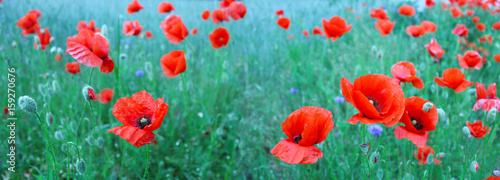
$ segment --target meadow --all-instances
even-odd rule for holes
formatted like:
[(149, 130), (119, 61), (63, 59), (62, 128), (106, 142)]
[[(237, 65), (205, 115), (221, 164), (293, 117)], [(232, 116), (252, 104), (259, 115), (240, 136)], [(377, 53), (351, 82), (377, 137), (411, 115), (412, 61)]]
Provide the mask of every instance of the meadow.
[[(1, 107), (16, 107), (3, 115), (0, 131), (0, 174), (5, 179), (316, 179), (487, 179), (500, 169), (499, 121), (494, 111), (472, 109), (478, 98), (476, 88), (477, 82), (487, 86), (500, 80), (500, 58), (494, 58), (500, 51), (499, 31), (491, 27), (498, 21), (497, 7), (490, 5), (491, 11), (469, 4), (462, 6), (445, 1), (448, 6), (444, 10), (439, 0), (434, 7), (420, 7), (413, 16), (401, 15), (398, 10), (403, 4), (417, 6), (413, 1), (397, 1), (325, 0), (303, 1), (245, 0), (246, 14), (241, 20), (213, 24), (211, 16), (207, 21), (201, 18), (203, 10), (221, 9), (218, 0), (171, 0), (175, 10), (169, 13), (159, 14), (157, 8), (160, 0), (139, 0), (144, 9), (132, 14), (126, 12), (131, 0), (81, 1), (57, 0), (4, 0), (0, 5), (0, 44), (2, 99)], [(416, 96), (432, 102), (432, 108), (440, 113), (434, 131), (429, 131), (426, 145), (432, 147), (434, 153), (426, 153), (427, 164), (419, 163), (415, 152), (420, 148), (406, 138), (395, 138), (395, 129), (404, 123), (390, 126), (379, 123), (382, 132), (378, 136), (363, 123), (352, 124), (346, 121), (359, 112), (340, 85), (343, 78), (355, 84), (355, 80), (365, 75), (382, 74), (392, 78), (391, 67), (401, 61), (412, 62), (425, 87), (417, 90), (412, 83), (400, 83), (405, 98)], [(282, 124), (292, 112), (307, 106), (316, 106), (330, 111), (334, 126), (323, 141), (315, 145), (324, 155), (313, 164), (288, 164), (270, 152), (283, 139), (288, 138), (282, 129)], [(123, 125), (117, 118), (113, 109), (119, 98), (129, 97), (145, 89), (155, 100), (162, 97), (169, 108), (160, 127), (154, 131), (155, 140), (138, 148), (108, 130)], [(107, 74), (83, 64), (79, 73), (69, 73), (65, 64), (76, 62), (75, 57), (67, 53), (68, 38), (80, 34), (76, 27), (80, 21), (88, 22), (93, 19), (97, 28), (107, 25), (106, 39), (109, 43), (109, 56), (114, 62), (114, 70)], [(15, 24), (33, 8), (42, 12), (38, 20), (42, 29), (48, 28), (53, 39), (44, 51), (38, 46), (35, 33), (24, 36)], [(172, 14), (179, 15), (190, 33), (179, 44), (170, 43), (159, 24)], [(334, 41), (326, 36), (313, 35), (312, 29), (317, 26), (323, 31), (322, 18), (328, 20), (334, 16), (340, 16), (353, 28)], [(457, 67), (473, 85), (459, 93), (436, 83), (435, 77), (443, 77), (443, 70)], [(185, 51), (186, 70), (172, 78), (167, 77), (161, 65), (161, 57), (175, 50)], [(370, 9), (384, 7), (390, 22), (396, 22), (391, 32), (384, 37), (375, 27), (377, 19), (370, 16)], [(464, 69), (456, 57), (470, 50), (479, 51), (483, 58), (482, 67)], [(218, 49), (212, 46), (209, 36), (218, 27), (225, 27), (231, 35), (228, 44)], [(420, 24), (424, 20), (432, 21), (437, 27), (436, 31), (417, 37), (407, 34), (407, 27)], [(482, 138), (473, 137), (464, 130), (467, 123), (479, 120), (492, 129)], [(106, 104), (94, 100), (86, 101), (87, 84), (91, 86), (97, 95), (107, 88), (114, 90), (113, 98)], [(123, 34), (124, 22), (138, 20), (143, 27), (141, 35), (131, 36)], [(425, 46), (435, 37), (445, 53), (437, 63)], [(25, 95), (36, 101), (37, 113), (25, 112), (18, 101)], [(291, 21), (287, 30), (277, 25), (279, 17), (274, 13), (281, 8)], [(467, 37), (460, 37), (452, 33), (458, 24), (464, 24), (469, 30)], [(12, 147), (15, 147), (15, 172), (10, 171), (9, 157)], [(11, 122), (15, 122), (15, 146), (9, 142)], [(476, 15), (487, 27), (481, 32), (472, 20)], [(450, 12), (451, 7), (457, 7), (464, 15), (454, 18)], [(486, 35), (492, 37), (492, 43), (479, 41)], [(145, 31), (152, 31), (153, 38), (141, 37)], [(367, 153), (359, 146), (369, 142)], [(466, 10), (474, 10), (473, 16), (466, 15)], [(402, 112), (405, 107), (404, 102), (398, 110)], [(54, 60), (57, 53), (63, 60)], [(198, 27), (196, 35), (191, 32)], [(309, 36), (302, 34), (307, 29)]]

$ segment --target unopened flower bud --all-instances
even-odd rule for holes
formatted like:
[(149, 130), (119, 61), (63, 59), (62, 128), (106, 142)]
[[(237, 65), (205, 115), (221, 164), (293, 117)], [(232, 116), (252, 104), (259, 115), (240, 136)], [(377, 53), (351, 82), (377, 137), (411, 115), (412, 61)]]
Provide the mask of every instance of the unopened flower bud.
[(64, 137), (61, 131), (56, 131), (54, 137), (55, 135), (55, 138), (60, 141), (61, 141), (65, 138)]
[(474, 161), (470, 164), (470, 168), (471, 172), (475, 173), (479, 168), (479, 166), (477, 162), (475, 161)]
[(493, 108), (489, 110), (487, 116), (487, 122), (491, 124), (492, 123), (494, 122), (496, 118), (496, 114), (497, 112), (496, 108)]
[(364, 143), (360, 145), (360, 147), (363, 153), (366, 154), (368, 153), (370, 147), (368, 146), (371, 146), (367, 143)]
[(46, 124), (49, 126), (51, 126), (53, 122), (54, 117), (53, 117), (52, 113), (48, 112), (47, 114), (46, 112)]
[(427, 164), (433, 164), (434, 162), (434, 155), (431, 153), (429, 153), (427, 157)]
[(57, 48), (58, 47), (53, 46), (52, 48), (51, 46), (50, 53), (52, 53), (56, 52)]
[(64, 54), (65, 53), (63, 49), (59, 47), (58, 47), (56, 52), (58, 53), (56, 54)]
[(492, 172), (492, 176), (495, 177), (500, 177), (500, 170), (495, 170)]
[(441, 152), (436, 155), (439, 159), (443, 159), (444, 158), (446, 154), (443, 152)]
[(88, 101), (92, 100), (96, 101), (95, 93), (94, 89), (90, 86), (86, 86), (82, 89), (82, 93), (83, 95), (85, 100)]
[(443, 121), (446, 120), (446, 113), (443, 109), (439, 108), (437, 109), (439, 121)]
[(53, 80), (52, 84), (52, 88), (53, 92), (58, 92), (60, 90), (60, 86), (57, 80)]
[(16, 40), (15, 42), (14, 40), (11, 45), (13, 48), (16, 48), (17, 44)]
[(86, 163), (82, 160), (84, 159), (78, 159), (75, 166), (78, 173), (80, 174), (84, 174), (86, 171)]
[(121, 53), (119, 57), (120, 60), (127, 60), (127, 54)]
[(34, 113), (37, 111), (37, 105), (35, 101), (31, 97), (27, 96), (21, 96), (18, 101), (19, 105), (21, 109), (27, 112)]
[(104, 143), (104, 139), (102, 137), (98, 137), (96, 140), (96, 145), (100, 148), (102, 148)]
[(103, 24), (105, 25), (102, 25), (101, 30), (101, 35), (106, 38), (108, 37), (108, 30), (107, 25)]
[(373, 165), (378, 163), (380, 157), (380, 153), (377, 151), (375, 151), (375, 152), (371, 154), (370, 159), (370, 163)]
[(469, 138), (471, 136), (470, 129), (466, 126), (464, 126), (462, 130), (463, 135), (467, 138)]
[(430, 109), (433, 108), (434, 105), (432, 103), (428, 102), (426, 102), (423, 106), (423, 108), (422, 108), (425, 112), (429, 112)]

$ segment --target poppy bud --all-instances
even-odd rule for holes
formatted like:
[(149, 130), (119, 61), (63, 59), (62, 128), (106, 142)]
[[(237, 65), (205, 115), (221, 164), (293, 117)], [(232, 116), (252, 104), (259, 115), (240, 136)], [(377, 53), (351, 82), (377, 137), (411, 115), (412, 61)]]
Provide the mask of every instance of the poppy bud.
[(495, 170), (492, 172), (492, 176), (495, 177), (500, 177), (500, 170)]
[(146, 62), (145, 65), (145, 72), (147, 73), (148, 77), (148, 78), (151, 82), (153, 77), (152, 74), (153, 76), (152, 69), (152, 64), (150, 62)]
[(38, 86), (38, 90), (42, 95), (43, 96), (45, 97), (47, 94), (47, 89), (45, 85), (43, 84), (39, 84)]
[(13, 48), (16, 48), (17, 44), (16, 41), (13, 41), (11, 45)]
[(437, 157), (441, 159), (445, 157), (445, 153), (443, 152), (441, 152), (437, 154)]
[(53, 92), (58, 92), (60, 90), (60, 86), (57, 80), (53, 80), (52, 84), (52, 88)]
[(403, 178), (403, 180), (413, 180), (414, 179), (413, 175), (412, 175), (408, 173), (407, 172)]
[(360, 145), (360, 147), (363, 153), (366, 154), (368, 153), (369, 149), (369, 144), (368, 143), (364, 143)]
[(98, 137), (96, 140), (96, 145), (100, 148), (102, 148), (104, 143), (104, 139), (102, 137)]
[(375, 152), (371, 154), (370, 159), (370, 163), (373, 165), (377, 164), (379, 160), (380, 156), (380, 153), (377, 151), (375, 151)]
[(21, 96), (18, 101), (19, 101), (19, 105), (21, 109), (27, 112), (31, 113), (35, 113), (37, 110), (37, 106), (35, 100), (28, 96)]
[(84, 174), (86, 171), (86, 163), (82, 160), (84, 159), (78, 159), (75, 166), (78, 173), (80, 174)]
[(119, 57), (120, 60), (127, 60), (127, 55), (123, 53), (121, 53)]
[(53, 46), (50, 50), (50, 53), (52, 53), (56, 52), (57, 48), (58, 47)]
[(107, 25), (103, 24), (105, 25), (102, 25), (101, 30), (101, 35), (106, 38), (108, 37), (108, 30)]
[(462, 130), (463, 135), (467, 138), (469, 138), (471, 136), (470, 129), (466, 126), (464, 126)]
[(476, 172), (479, 168), (479, 166), (477, 162), (475, 161), (474, 161), (470, 164), (470, 168), (471, 172), (476, 173)]
[(430, 109), (433, 108), (434, 105), (432, 103), (428, 102), (427, 102), (423, 105), (423, 109), (425, 112), (429, 112)]
[(51, 42), (55, 41), (55, 37), (51, 37), (49, 40), (49, 43), (53, 43)]
[(96, 101), (95, 93), (94, 89), (90, 86), (86, 86), (82, 89), (82, 93), (83, 95), (85, 100), (88, 101), (92, 100)]
[(65, 53), (63, 49), (59, 47), (58, 47), (56, 52), (58, 53), (56, 54), (64, 54)]
[(53, 115), (49, 112), (47, 113), (46, 114), (46, 123), (48, 126), (52, 126), (51, 125), (53, 121)]
[(487, 116), (487, 122), (491, 124), (492, 123), (494, 122), (496, 118), (496, 114), (497, 112), (496, 108), (493, 108), (489, 110)]
[(429, 164), (429, 165), (434, 163), (434, 155), (431, 153), (429, 153), (427, 157), (427, 164)]
[(61, 131), (56, 131), (54, 137), (55, 135), (55, 138), (60, 141), (61, 141), (65, 138), (64, 137)]
[(441, 121), (446, 119), (446, 114), (444, 110), (440, 108), (437, 109), (439, 120)]

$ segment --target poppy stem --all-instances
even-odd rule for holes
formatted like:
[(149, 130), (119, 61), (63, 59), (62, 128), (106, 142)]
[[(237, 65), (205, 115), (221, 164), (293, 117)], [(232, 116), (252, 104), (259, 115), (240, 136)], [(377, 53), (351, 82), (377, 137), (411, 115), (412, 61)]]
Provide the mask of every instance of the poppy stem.
[[(90, 107), (92, 118), (92, 125), (93, 127), (92, 136), (91, 140), (92, 138), (90, 145), (91, 143), (90, 150), (90, 158), (89, 167), (89, 171), (86, 172), (89, 172), (93, 164), (93, 148), (95, 144), (95, 119), (93, 109), (91, 104), (89, 100), (88, 102)], [(90, 80), (89, 81), (90, 83)]]
[[(365, 179), (367, 179), (366, 163), (367, 159), (366, 158), (368, 157), (366, 157), (368, 153), (367, 151), (366, 155), (363, 151), (362, 154), (362, 165)], [(362, 143), (365, 143), (365, 136), (366, 126), (364, 125), (362, 125), (361, 140)]]
[(94, 67), (92, 67), (91, 70), (88, 82), (89, 87), (90, 86), (93, 72), (94, 71)]
[(67, 160), (67, 180), (69, 180), (71, 175), (70, 170), (70, 160), (69, 147), (66, 148)]
[(145, 172), (143, 178), (143, 180), (145, 180), (147, 178), (149, 166), (150, 164), (150, 145), (152, 144), (148, 144), (147, 147), (148, 147), (146, 157), (147, 158), (146, 161), (146, 165)]
[(84, 108), (82, 112), (82, 114), (80, 120), (79, 120), (76, 128), (75, 135), (77, 137), (76, 139), (76, 144), (78, 144), (78, 138), (79, 140), (78, 136), (77, 136), (79, 131), (78, 131), (80, 124), (83, 120), (83, 116), (85, 115), (85, 111), (87, 106), (87, 103), (85, 103)]
[(51, 141), (46, 129), (44, 122), (41, 119), (38, 113), (36, 112), (34, 112), (34, 113), (38, 119), (41, 125), (43, 130), (46, 137), (46, 144), (48, 147), (50, 153), (52, 157), (53, 167), (54, 174), (55, 173), (57, 173), (55, 160), (55, 156), (54, 155)]
[(124, 165), (124, 159), (126, 158), (124, 158), (126, 154), (127, 147), (127, 143), (125, 141), (121, 142), (123, 143), (124, 150), (123, 150), (121, 163), (119, 176), (121, 176)]
[(310, 166), (312, 165), (309, 164), (307, 165), (308, 175), (309, 173), (308, 178), (310, 180), (311, 178), (311, 171)]

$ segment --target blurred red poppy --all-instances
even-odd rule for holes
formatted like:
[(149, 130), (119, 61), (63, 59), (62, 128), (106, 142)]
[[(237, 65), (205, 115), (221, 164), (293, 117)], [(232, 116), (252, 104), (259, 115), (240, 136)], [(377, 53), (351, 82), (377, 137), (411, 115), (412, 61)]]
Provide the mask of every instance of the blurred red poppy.
[(224, 21), (229, 22), (229, 18), (226, 10), (222, 9), (215, 9), (214, 11), (213, 9), (212, 16), (212, 20), (214, 24), (218, 24), (223, 22)]
[[(416, 151), (414, 152), (414, 156), (417, 160), (421, 160), (417, 163), (420, 165), (426, 165), (428, 160), (427, 157), (428, 159), (429, 154), (431, 154), (435, 155), (435, 151), (430, 146), (429, 146), (422, 147), (418, 147)], [(441, 163), (436, 156), (434, 159), (433, 163), (435, 164), (439, 164)]]
[(428, 51), (431, 56), (436, 58), (435, 59), (434, 62), (437, 63), (441, 59), (445, 52), (441, 46), (440, 46), (435, 38), (432, 38), (429, 44), (426, 44), (425, 47)]
[(480, 31), (484, 31), (486, 27), (484, 23), (478, 23), (477, 25), (476, 23), (476, 28)]
[(473, 16), (475, 12), (472, 10), (466, 10), (467, 17), (468, 16)]
[(197, 34), (198, 30), (198, 28), (193, 28), (191, 33), (193, 36)]
[(408, 17), (414, 16), (416, 12), (413, 6), (409, 5), (403, 5), (399, 7), (398, 11), (400, 15), (401, 15), (410, 16)]
[(58, 54), (56, 54), (54, 58), (56, 61), (61, 61), (62, 60), (62, 56), (61, 56)]
[(438, 121), (438, 114), (437, 109), (434, 104), (427, 112), (423, 108), (425, 103), (433, 103), (430, 101), (426, 101), (422, 98), (413, 96), (405, 99), (405, 109), (402, 117), (400, 121), (402, 123), (406, 126), (400, 126), (396, 127), (394, 133), (396, 138), (399, 139), (407, 138), (409, 140), (418, 147), (425, 147), (429, 136), (428, 132), (432, 131), (436, 129), (436, 125)]
[(106, 38), (105, 38), (98, 33), (94, 33), (88, 30), (84, 29), (76, 35), (72, 37), (67, 37), (67, 48), (66, 52), (78, 61), (78, 62), (90, 67), (100, 67), (100, 71), (106, 74), (113, 71), (114, 67), (114, 62), (109, 56), (109, 44)]
[(442, 10), (446, 10), (448, 8), (448, 4), (444, 2), (441, 2), (441, 8)]
[(426, 7), (429, 8), (430, 8), (436, 5), (436, 3), (432, 0), (426, 0), (425, 3)]
[(282, 9), (280, 9), (276, 11), (275, 14), (277, 16), (283, 16), (284, 14), (284, 10)]
[(38, 35), (39, 41), (40, 39), (41, 50), (45, 50), (47, 45), (48, 45), (50, 44), (50, 40), (52, 36), (51, 35), (48, 28), (46, 28), (42, 31), (38, 32), (37, 37)]
[(450, 9), (451, 15), (453, 18), (458, 18), (463, 16), (463, 12), (458, 9), (458, 7), (454, 6), (453, 5)]
[(317, 162), (319, 158), (323, 158), (323, 153), (318, 148), (312, 145), (320, 143), (325, 140), (328, 134), (333, 128), (334, 124), (332, 120), (333, 116), (331, 112), (325, 109), (312, 106), (308, 106), (299, 109), (290, 114), (286, 120), (281, 124), (282, 130), (287, 136), (288, 138), (280, 141), (271, 151), (272, 154), (284, 162), (290, 164), (313, 164)]
[(108, 104), (112, 99), (114, 94), (114, 90), (107, 88), (103, 89), (99, 94), (98, 93), (96, 97), (98, 101), (104, 104)]
[(437, 26), (431, 21), (425, 21), (427, 20), (423, 21), (420, 24), (420, 26), (424, 28), (426, 34), (427, 33), (435, 33), (437, 29)]
[(416, 37), (424, 36), (425, 34), (425, 29), (421, 26), (415, 25), (411, 25), (406, 28), (406, 33), (411, 36)]
[(130, 14), (137, 12), (145, 8), (137, 1), (139, 0), (134, 0), (128, 5), (127, 9), (127, 13)]
[(388, 20), (391, 18), (389, 17), (388, 17), (386, 12), (385, 11), (383, 7), (379, 8), (381, 9), (371, 8), (370, 11), (370, 17), (375, 18), (379, 20)]
[(226, 8), (230, 6), (234, 1), (235, 3), (235, 0), (223, 0), (219, 2), (219, 6), (222, 8)]
[(324, 36), (325, 34), (320, 27), (317, 26), (312, 30), (313, 34), (313, 35), (317, 35)]
[(381, 20), (376, 22), (375, 23), (375, 27), (380, 33), (382, 37), (384, 37), (391, 33), (394, 27), (396, 22), (391, 22), (388, 20)]
[(500, 30), (500, 22), (495, 22), (494, 24), (493, 22), (492, 29), (496, 30)]
[(95, 33), (95, 21), (91, 19), (87, 25), (87, 22), (85, 21), (79, 21), (79, 23), (78, 23), (76, 28), (78, 32), (84, 29), (86, 29), (90, 31)]
[(144, 27), (140, 25), (139, 21), (135, 20), (137, 21), (130, 21), (124, 22), (123, 26), (123, 30), (122, 31), (125, 35), (130, 36), (135, 36), (139, 35), (143, 28)]
[(230, 35), (226, 28), (222, 27), (218, 27), (220, 28), (216, 28), (213, 32), (209, 34), (209, 38), (213, 48), (216, 49), (218, 49), (222, 47), (223, 46), (227, 46), (228, 43), (230, 39)]
[(286, 30), (288, 30), (289, 27), (291, 22), (289, 18), (285, 17), (280, 17), (277, 21), (277, 23), (276, 21), (277, 25)]
[(359, 122), (368, 125), (377, 123), (381, 123), (389, 127), (395, 126), (401, 118), (403, 114), (405, 103), (403, 91), (399, 85), (388, 76), (379, 74), (371, 74), (369, 75), (362, 76), (355, 80), (353, 84), (345, 78), (342, 78), (341, 85), (342, 94), (347, 102), (351, 103), (360, 112), (352, 117), (346, 122), (353, 124)]
[(164, 73), (167, 77), (172, 78), (176, 77), (179, 74), (185, 71), (186, 69), (186, 64), (185, 55), (184, 51), (180, 50), (174, 50), (163, 56), (162, 57), (160, 61), (161, 61), (161, 66)]
[(188, 36), (189, 32), (187, 28), (183, 22), (180, 16), (174, 15), (169, 15), (165, 20), (160, 23), (160, 27), (163, 29), (163, 33), (164, 33), (168, 41), (173, 44), (177, 44), (180, 43)]
[(458, 54), (456, 58), (457, 58), (460, 66), (461, 67), (465, 69), (472, 68), (474, 68), (478, 70), (482, 67), (483, 63), (482, 62), (482, 58), (480, 54), (476, 51), (467, 51), (463, 56), (459, 54)]
[(334, 16), (327, 21), (327, 20), (323, 18), (322, 23), (324, 31), (327, 37), (327, 39), (332, 39), (332, 41), (335, 41), (345, 33), (349, 32), (351, 30), (352, 26), (353, 25), (347, 25), (346, 21), (342, 18), (338, 16)]
[(437, 77), (434, 78), (434, 80), (437, 84), (439, 86), (443, 87), (447, 87), (454, 90), (457, 93), (463, 92), (464, 90), (473, 85), (473, 82), (466, 80), (465, 79), (465, 75), (460, 69), (454, 68), (450, 68), (443, 71), (443, 78)]
[(457, 26), (453, 29), (452, 33), (458, 36), (462, 36), (461, 37), (463, 36), (468, 37), (468, 33), (469, 31), (467, 27), (463, 24), (457, 24)]
[(24, 36), (27, 36), (28, 34), (37, 33), (39, 32), (41, 27), (39, 23), (38, 24), (38, 19), (41, 15), (40, 11), (36, 10), (31, 10), (23, 17), (19, 19), (16, 26), (20, 28), (21, 28), (22, 32), (21, 34)]
[(467, 121), (466, 124), (469, 129), (472, 136), (476, 138), (481, 138), (485, 137), (487, 133), (489, 134), (491, 130), (491, 127), (489, 128), (485, 126), (483, 126), (483, 124), (481, 120), (478, 120), (473, 123), (471, 123)]
[(492, 108), (496, 109), (500, 112), (500, 101), (496, 94), (496, 83), (493, 83), (489, 85), (487, 91), (484, 85), (478, 82), (476, 82), (476, 92), (477, 96), (476, 101), (473, 107), (473, 111), (477, 111), (477, 110), (481, 109), (484, 111), (488, 111), (492, 109)]
[(421, 79), (415, 76), (417, 72), (415, 66), (410, 62), (406, 62), (400, 61), (392, 66), (391, 71), (392, 76), (393, 76), (395, 81), (399, 84), (402, 83), (412, 83), (415, 88), (419, 89), (423, 89), (424, 85)]
[(147, 39), (149, 39), (153, 38), (153, 35), (151, 31), (145, 31), (145, 35)]
[(110, 129), (107, 133), (114, 133), (124, 139), (131, 144), (138, 147), (151, 143), (155, 137), (153, 131), (160, 127), (165, 115), (167, 114), (169, 105), (165, 103), (163, 98), (159, 98), (155, 101), (151, 95), (145, 91), (141, 91), (134, 94), (131, 98), (125, 97), (118, 99), (113, 108), (113, 115), (124, 125)]
[(206, 11), (203, 11), (201, 15), (202, 19), (206, 21), (206, 19), (207, 21), (210, 15), (210, 11), (208, 10), (204, 10)]
[(68, 72), (72, 74), (76, 74), (80, 73), (80, 63), (76, 62), (71, 62), (73, 63), (66, 63), (65, 65), (67, 73)]
[(310, 34), (307, 30), (303, 30), (302, 33), (305, 37), (309, 37), (310, 35)]
[(227, 14), (234, 20), (236, 21), (237, 20), (242, 19), (245, 15), (247, 11), (246, 6), (241, 2), (234, 2), (230, 4), (227, 10)]
[(475, 23), (479, 22), (480, 20), (480, 18), (476, 16), (472, 18), (472, 22)]
[(173, 5), (171, 4), (173, 3), (167, 2), (161, 2), (158, 7), (158, 10), (159, 14), (168, 13), (172, 12), (170, 11), (175, 11), (175, 9)]
[(4, 115), (7, 115), (9, 113), (9, 109), (6, 107), (4, 107)]

